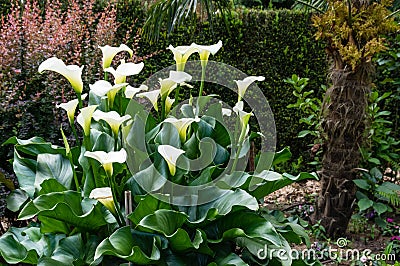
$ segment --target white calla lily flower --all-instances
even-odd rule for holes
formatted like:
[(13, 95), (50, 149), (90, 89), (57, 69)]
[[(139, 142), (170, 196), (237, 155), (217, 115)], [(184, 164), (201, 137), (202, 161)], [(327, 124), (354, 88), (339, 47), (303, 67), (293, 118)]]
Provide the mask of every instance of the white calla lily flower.
[[(61, 108), (65, 110), (69, 119), (70, 124), (72, 124), (74, 120), (74, 117), (76, 109), (79, 103), (79, 99), (75, 99), (65, 103), (61, 103), (58, 105), (56, 105), (56, 108)], [(84, 100), (86, 98), (87, 94), (83, 94), (82, 96), (81, 94), (81, 99)]]
[(84, 156), (97, 160), (103, 167), (108, 177), (111, 177), (113, 173), (113, 168), (112, 164), (115, 163), (122, 163), (126, 162), (127, 156), (126, 150), (122, 148), (120, 151), (110, 151), (112, 152), (96, 151), (92, 152), (87, 150), (84, 154)]
[(179, 84), (186, 84), (185, 81), (190, 81), (192, 77), (192, 76), (184, 72), (180, 71), (170, 71), (169, 76), (169, 78), (159, 80), (161, 87), (161, 96), (164, 97), (168, 96), (177, 86)]
[(243, 101), (240, 101), (236, 103), (236, 104), (233, 108), (233, 110), (239, 117), (241, 125), (242, 131), (245, 129), (247, 130), (248, 125), (250, 117), (254, 115), (253, 114), (252, 112), (248, 113), (244, 111), (243, 112), (244, 105)]
[(102, 120), (106, 121), (107, 123), (111, 128), (114, 134), (114, 136), (118, 136), (118, 132), (120, 127), (123, 122), (127, 121), (132, 118), (131, 117), (130, 115), (125, 115), (121, 117), (116, 111), (104, 112), (100, 110), (96, 110), (93, 114), (93, 119), (97, 121)]
[(149, 92), (144, 92), (137, 94), (136, 93), (136, 97), (142, 98), (144, 97), (148, 99), (152, 104), (155, 110), (158, 111), (158, 103), (157, 105), (159, 95), (160, 95), (161, 90), (159, 88), (158, 90), (148, 91)]
[(165, 103), (165, 111), (167, 115), (170, 112), (171, 108), (175, 101), (175, 99), (171, 99), (170, 97), (167, 97)]
[(133, 86), (128, 85), (125, 90), (125, 97), (131, 99), (138, 93), (141, 91), (146, 91), (148, 90), (148, 86), (143, 84), (138, 87), (140, 88), (131, 87)]
[(178, 119), (174, 117), (172, 117), (165, 119), (164, 122), (170, 123), (174, 125), (177, 129), (181, 140), (183, 143), (186, 139), (186, 133), (189, 126), (194, 122), (199, 122), (200, 120), (200, 118), (184, 118)]
[(57, 58), (58, 57), (53, 57), (48, 59), (41, 63), (38, 69), (39, 73), (41, 73), (46, 70), (53, 71), (58, 73), (64, 76), (70, 83), (77, 94), (81, 94), (83, 90), (82, 72), (83, 68), (76, 65), (65, 65), (65, 64), (62, 60)]
[(115, 84), (124, 83), (126, 82), (126, 77), (139, 74), (142, 70), (144, 66), (144, 62), (138, 63), (125, 63), (125, 60), (121, 60), (121, 64), (115, 70), (113, 67), (109, 67), (103, 70), (106, 72), (111, 73), (114, 77), (114, 82)]
[(241, 100), (244, 96), (245, 93), (247, 89), (250, 85), (251, 84), (256, 81), (264, 81), (265, 79), (265, 77), (261, 76), (249, 76), (242, 80), (233, 80), (236, 82), (238, 89), (238, 101), (242, 101)]
[(174, 59), (176, 63), (176, 70), (179, 71), (184, 71), (185, 65), (187, 61), (191, 54), (192, 54), (198, 51), (197, 50), (195, 47), (191, 46), (180, 46), (174, 47), (171, 45), (166, 49), (168, 49), (172, 51), (174, 55)]
[(104, 80), (99, 80), (94, 83), (89, 85), (91, 91), (98, 96), (103, 96), (107, 95), (108, 101), (111, 108), (113, 104), (115, 97), (119, 90), (128, 85), (128, 83), (121, 83), (113, 85), (109, 82)]
[(158, 147), (158, 151), (160, 154), (166, 161), (168, 165), (169, 170), (172, 176), (174, 176), (176, 172), (176, 163), (178, 159), (181, 154), (185, 153), (185, 151), (174, 147), (170, 145), (159, 145)]
[(222, 46), (222, 42), (220, 39), (217, 44), (209, 45), (200, 45), (193, 43), (190, 45), (195, 48), (196, 48), (199, 54), (202, 66), (205, 67), (206, 63), (207, 65), (208, 59), (210, 54), (214, 55), (219, 51)]
[(110, 187), (102, 187), (100, 188), (96, 188), (92, 190), (89, 196), (89, 198), (95, 199), (99, 201), (102, 204), (110, 211), (115, 215), (117, 214), (116, 211), (113, 198), (112, 191)]
[(227, 116), (230, 117), (232, 113), (232, 110), (227, 108), (222, 108), (222, 114), (223, 116)]
[(120, 52), (125, 51), (129, 53), (132, 58), (133, 54), (133, 51), (127, 45), (123, 44), (122, 44), (118, 47), (113, 47), (108, 45), (104, 46), (99, 46), (100, 50), (101, 49), (103, 56), (102, 55), (103, 69), (109, 68), (112, 62), (112, 61), (116, 54), (117, 54)]
[(84, 131), (85, 136), (89, 136), (90, 134), (90, 130), (91, 120), (94, 112), (98, 106), (99, 105), (93, 105), (80, 109), (80, 113), (77, 117), (77, 122), (80, 124)]

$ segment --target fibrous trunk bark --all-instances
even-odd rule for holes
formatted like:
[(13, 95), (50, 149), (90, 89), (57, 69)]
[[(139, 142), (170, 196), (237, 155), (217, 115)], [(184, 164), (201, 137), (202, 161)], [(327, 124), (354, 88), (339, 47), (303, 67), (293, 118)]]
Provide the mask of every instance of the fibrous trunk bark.
[(331, 73), (332, 87), (327, 90), (325, 97), (323, 109), (323, 121), (322, 126), (326, 139), (324, 146), (324, 155), (322, 160), (321, 181), (321, 190), (317, 202), (317, 207), (314, 216), (314, 221), (321, 221), (321, 225), (325, 227), (327, 235), (334, 237), (343, 236), (345, 233), (352, 214), (355, 200), (356, 187), (352, 180), (356, 177), (354, 169), (358, 167), (361, 159), (360, 148), (363, 142), (366, 118), (366, 109), (368, 105), (368, 95), (371, 85), (368, 73), (364, 68), (358, 71), (350, 71), (334, 69)]

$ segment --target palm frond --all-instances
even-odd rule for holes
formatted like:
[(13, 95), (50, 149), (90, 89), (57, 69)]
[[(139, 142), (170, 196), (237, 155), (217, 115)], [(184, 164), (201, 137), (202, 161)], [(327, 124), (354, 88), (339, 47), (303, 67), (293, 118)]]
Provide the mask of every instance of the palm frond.
[(305, 10), (309, 11), (310, 9), (319, 13), (324, 13), (328, 8), (328, 4), (326, 0), (296, 0), (296, 2), (293, 7), (295, 9)]
[(211, 23), (216, 15), (217, 10), (224, 14), (231, 6), (231, 0), (165, 0), (159, 0), (150, 7), (146, 21), (143, 30), (143, 36), (150, 41), (156, 41), (159, 37), (161, 32), (165, 31), (169, 34), (182, 23), (183, 20), (196, 15), (196, 10), (199, 4), (204, 8), (207, 15), (207, 18)]

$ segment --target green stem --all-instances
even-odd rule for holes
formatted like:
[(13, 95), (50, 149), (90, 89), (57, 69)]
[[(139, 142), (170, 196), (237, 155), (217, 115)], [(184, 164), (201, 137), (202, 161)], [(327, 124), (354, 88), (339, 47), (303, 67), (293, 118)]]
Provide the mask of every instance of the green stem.
[(68, 158), (70, 162), (72, 168), (74, 181), (75, 183), (76, 188), (79, 193), (80, 191), (80, 186), (77, 176), (75, 169), (75, 167), (73, 161), (72, 155), (70, 152), (68, 155)]
[(78, 99), (78, 103), (80, 104), (78, 104), (80, 109), (83, 108), (83, 102), (81, 97), (81, 93), (77, 93)]
[(74, 136), (75, 137), (77, 146), (81, 146), (78, 134), (77, 133), (74, 123), (74, 121), (69, 121), (70, 123), (71, 128)]
[(104, 72), (104, 80), (107, 81), (108, 81), (108, 72)]
[(172, 107), (178, 104), (179, 102), (180, 91), (180, 87), (179, 84), (175, 90), (175, 99), (174, 103), (171, 107), (172, 110)]
[(115, 216), (118, 223), (120, 227), (123, 227), (124, 225), (123, 223), (124, 219), (118, 205), (117, 196), (116, 198), (115, 184), (114, 180), (115, 181), (112, 177), (108, 176), (110, 188), (111, 188), (112, 196), (113, 196), (114, 206), (117, 213)]
[(201, 98), (203, 93), (204, 83), (205, 77), (206, 65), (202, 65), (202, 69), (201, 82), (199, 91), (198, 100), (197, 98), (196, 114), (194, 115), (198, 116), (200, 111), (200, 98)]
[(165, 105), (166, 97), (162, 97), (161, 100), (161, 120), (162, 122), (165, 118), (166, 113), (165, 110)]

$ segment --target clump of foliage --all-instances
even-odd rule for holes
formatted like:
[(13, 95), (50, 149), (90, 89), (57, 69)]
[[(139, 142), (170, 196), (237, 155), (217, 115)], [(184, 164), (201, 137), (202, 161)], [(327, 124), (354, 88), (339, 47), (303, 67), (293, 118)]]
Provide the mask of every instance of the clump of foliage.
[(334, 55), (336, 60), (340, 58), (333, 54), (335, 49), (339, 52), (341, 59), (335, 61), (337, 69), (343, 69), (346, 64), (354, 70), (363, 63), (371, 60), (374, 55), (386, 49), (384, 45), (384, 38), (380, 35), (396, 31), (397, 27), (393, 20), (395, 18), (389, 18), (390, 12), (387, 8), (391, 6), (392, 1), (388, 0), (381, 1), (368, 4), (361, 1), (353, 3), (350, 1), (345, 1), (327, 0), (329, 7), (322, 15), (312, 17), (314, 25), (317, 29), (316, 38), (327, 40), (333, 50), (328, 52)]
[[(284, 249), (290, 254), (290, 243), (309, 243), (307, 235), (297, 220), (281, 219), (273, 222), (260, 212), (258, 201), (268, 194), (297, 180), (316, 177), (305, 172), (296, 177), (270, 171), (269, 166), (285, 159), (287, 151), (277, 153), (263, 152), (253, 173), (241, 170), (246, 163), (250, 145), (249, 119), (252, 113), (244, 111), (244, 94), (251, 83), (264, 78), (256, 77), (236, 81), (239, 97), (233, 110), (224, 109), (219, 99), (201, 94), (205, 86), (206, 69), (213, 65), (208, 60), (209, 55), (219, 50), (221, 43), (211, 46), (192, 45), (178, 48), (170, 47), (175, 56), (177, 71), (168, 71), (137, 88), (129, 85), (130, 77), (138, 74), (144, 67), (143, 63), (128, 63), (123, 60), (114, 68), (111, 61), (117, 53), (127, 52), (132, 56), (133, 52), (126, 44), (116, 47), (102, 46), (104, 78), (92, 83), (88, 92), (82, 78), (82, 67), (66, 64), (56, 57), (49, 58), (38, 67), (40, 72), (51, 70), (63, 75), (70, 81), (77, 98), (58, 106), (67, 112), (68, 121), (76, 139), (67, 139), (61, 130), (65, 147), (53, 145), (38, 136), (24, 141), (16, 137), (11, 138), (5, 143), (14, 145), (13, 168), (21, 186), (8, 197), (8, 208), (19, 213), (19, 219), (37, 221), (22, 228), (11, 227), (0, 239), (0, 254), (8, 264), (22, 263), (44, 265), (62, 264), (67, 265), (117, 265), (129, 262), (142, 265), (261, 265), (268, 263), (292, 264), (290, 257), (281, 258), (275, 255), (260, 259), (258, 251), (265, 248)], [(191, 53), (198, 53), (201, 61), (194, 62), (200, 70), (201, 78), (198, 98), (183, 102), (179, 100), (193, 76), (185, 72), (185, 63)], [(230, 131), (224, 116), (234, 120), (235, 130)]]

